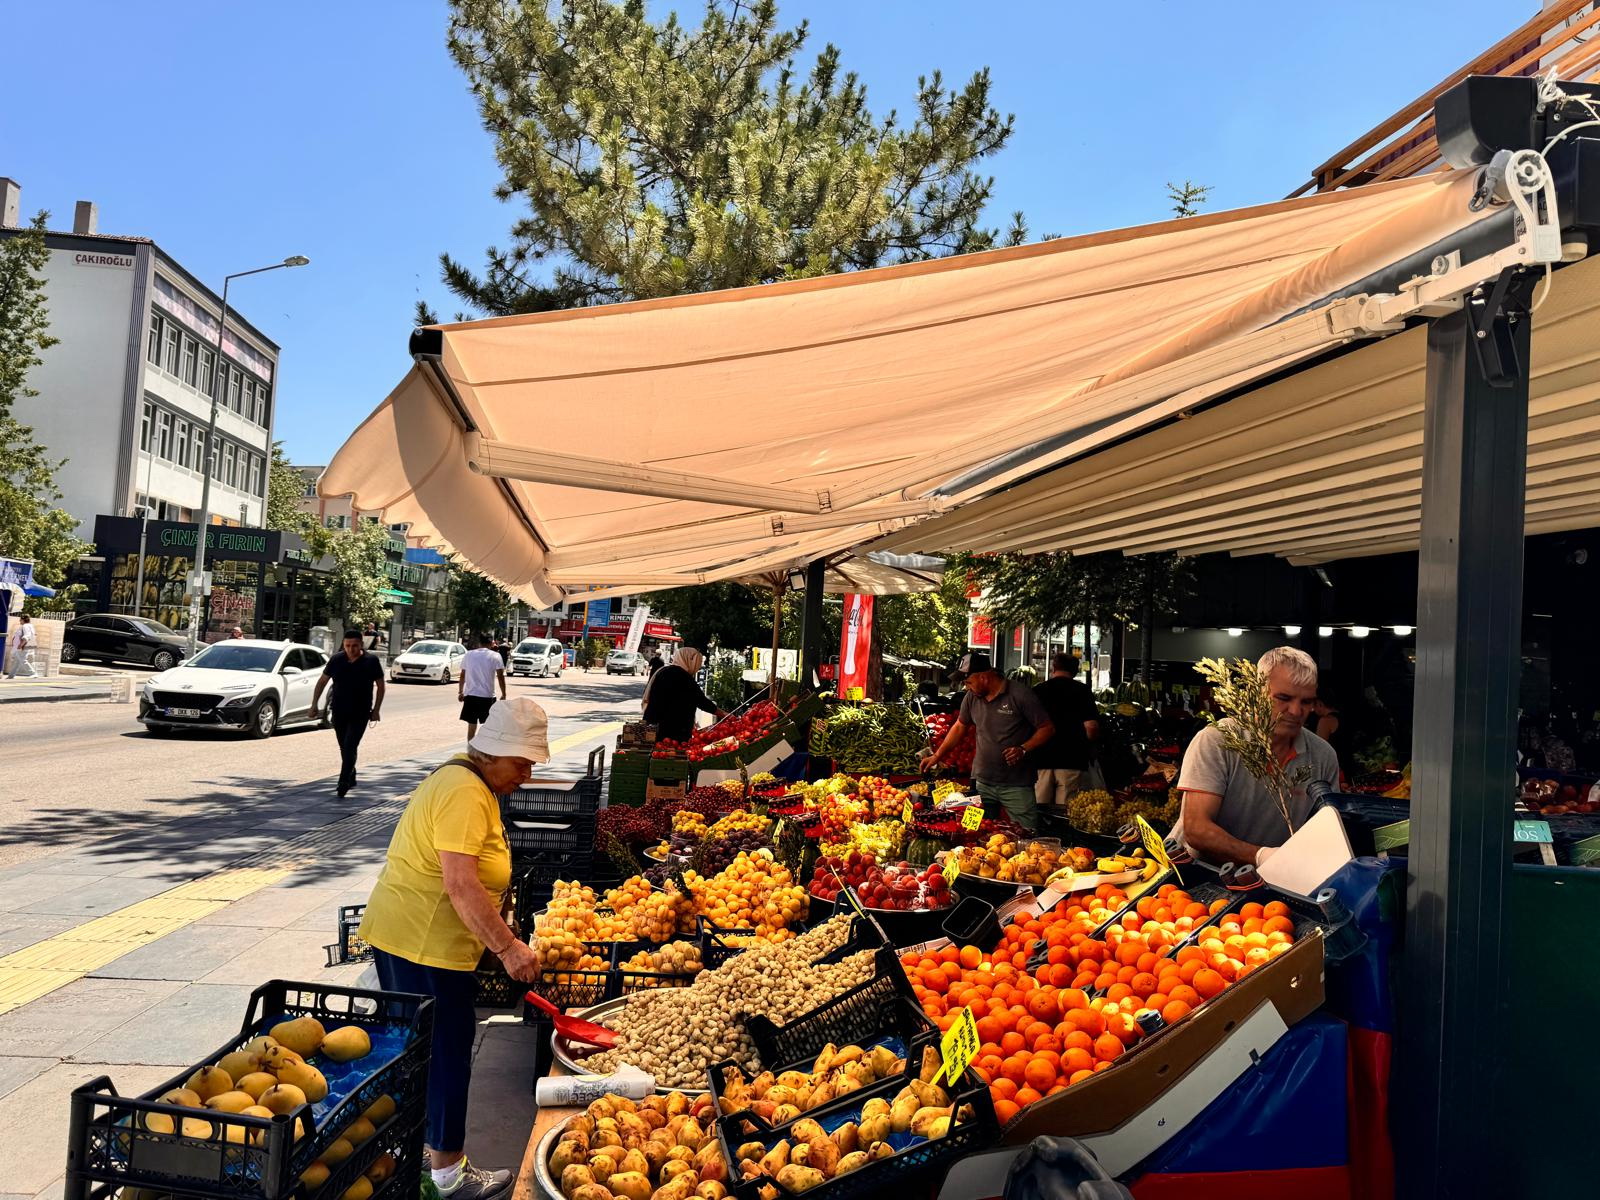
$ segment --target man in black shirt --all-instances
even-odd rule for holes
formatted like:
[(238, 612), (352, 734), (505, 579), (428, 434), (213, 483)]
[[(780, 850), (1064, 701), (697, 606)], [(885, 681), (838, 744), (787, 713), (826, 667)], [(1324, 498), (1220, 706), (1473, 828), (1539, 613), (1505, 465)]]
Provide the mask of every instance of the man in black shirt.
[(341, 752), (341, 771), (336, 793), (342, 798), (357, 784), (355, 769), (358, 747), (369, 723), (378, 723), (385, 690), (384, 671), (377, 657), (366, 652), (363, 634), (358, 630), (347, 630), (343, 639), (343, 650), (329, 661), (316, 686), (311, 707), (311, 716), (316, 719), (324, 691), (331, 682), (335, 689), (330, 705), (330, 715)]
[(1090, 688), (1075, 679), (1080, 664), (1075, 656), (1063, 653), (1053, 656), (1051, 677), (1035, 688), (1035, 694), (1051, 718), (1056, 733), (1049, 742), (1035, 751), (1030, 760), (1038, 769), (1035, 791), (1038, 807), (1064, 812), (1069, 799), (1079, 791), (1082, 774), (1089, 766), (1092, 742), (1098, 737), (1098, 713)]

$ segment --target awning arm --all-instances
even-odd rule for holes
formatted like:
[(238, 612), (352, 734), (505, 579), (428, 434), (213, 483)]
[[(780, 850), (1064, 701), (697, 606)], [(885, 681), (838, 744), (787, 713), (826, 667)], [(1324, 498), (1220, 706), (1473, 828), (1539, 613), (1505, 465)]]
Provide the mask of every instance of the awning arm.
[(655, 469), (643, 465), (577, 456), (565, 451), (555, 454), (547, 449), (524, 447), (490, 439), (470, 430), (464, 434), (464, 449), (468, 467), (476, 473), (491, 477), (665, 498), (801, 513), (829, 513), (834, 507), (828, 490), (799, 491), (710, 476)]

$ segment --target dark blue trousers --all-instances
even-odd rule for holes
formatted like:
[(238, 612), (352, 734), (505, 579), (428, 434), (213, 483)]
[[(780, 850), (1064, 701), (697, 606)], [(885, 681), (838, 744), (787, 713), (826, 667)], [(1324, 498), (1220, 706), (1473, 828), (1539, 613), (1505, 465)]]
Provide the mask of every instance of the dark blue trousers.
[(427, 1146), (434, 1151), (453, 1152), (464, 1149), (472, 1053), (476, 1030), (475, 973), (421, 965), (374, 947), (374, 960), (383, 989), (432, 996), (435, 1002), (427, 1103)]

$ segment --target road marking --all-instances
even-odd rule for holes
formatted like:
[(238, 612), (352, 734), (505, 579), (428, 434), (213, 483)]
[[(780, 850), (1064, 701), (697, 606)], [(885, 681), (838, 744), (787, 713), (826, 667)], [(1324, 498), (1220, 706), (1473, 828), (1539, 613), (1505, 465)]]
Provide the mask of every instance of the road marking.
[[(409, 798), (409, 793), (371, 806), (366, 811), (306, 832), (282, 846), (244, 858), (234, 866), (218, 870), (112, 912), (0, 958), (0, 1014), (6, 1013), (85, 977), (135, 949), (154, 942), (292, 874), (297, 867), (316, 860), (318, 851), (348, 844), (354, 836), (395, 820)], [(550, 743), (551, 757), (584, 742), (604, 738), (623, 729), (622, 721), (587, 727)]]

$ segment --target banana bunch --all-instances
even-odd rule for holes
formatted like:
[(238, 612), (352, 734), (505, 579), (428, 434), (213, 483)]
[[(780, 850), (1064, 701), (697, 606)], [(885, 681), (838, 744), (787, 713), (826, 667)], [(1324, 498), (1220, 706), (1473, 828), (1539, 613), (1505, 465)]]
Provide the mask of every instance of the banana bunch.
[(1159, 861), (1145, 857), (1142, 849), (1135, 853), (1103, 856), (1096, 861), (1096, 870), (1102, 874), (1118, 874), (1137, 869), (1141, 874), (1141, 880), (1150, 880), (1161, 870)]

